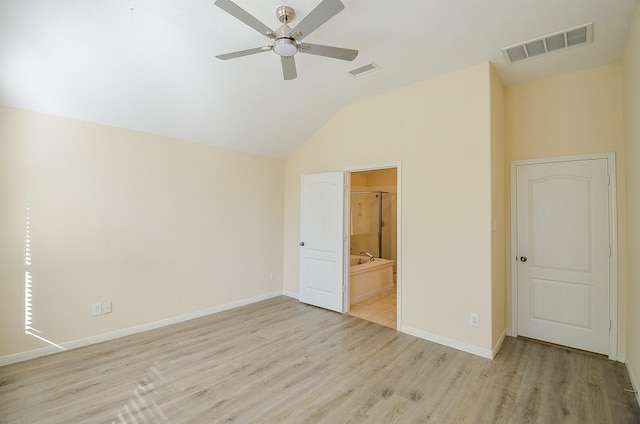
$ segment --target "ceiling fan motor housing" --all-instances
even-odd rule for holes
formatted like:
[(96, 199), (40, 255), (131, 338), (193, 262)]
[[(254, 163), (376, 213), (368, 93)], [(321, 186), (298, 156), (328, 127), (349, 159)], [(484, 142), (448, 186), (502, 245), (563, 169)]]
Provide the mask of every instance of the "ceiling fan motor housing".
[(279, 6), (276, 10), (276, 15), (278, 19), (281, 23), (285, 24), (293, 20), (295, 16), (295, 14), (294, 9), (288, 6)]

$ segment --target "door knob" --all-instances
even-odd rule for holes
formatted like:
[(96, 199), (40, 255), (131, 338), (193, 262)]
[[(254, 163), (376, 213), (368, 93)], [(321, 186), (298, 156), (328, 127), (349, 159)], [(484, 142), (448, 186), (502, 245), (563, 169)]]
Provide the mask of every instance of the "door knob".
[(304, 242), (300, 242), (300, 246), (304, 246), (306, 244)]
[(520, 259), (521, 262), (525, 262), (527, 261), (527, 257), (525, 256), (521, 256)]

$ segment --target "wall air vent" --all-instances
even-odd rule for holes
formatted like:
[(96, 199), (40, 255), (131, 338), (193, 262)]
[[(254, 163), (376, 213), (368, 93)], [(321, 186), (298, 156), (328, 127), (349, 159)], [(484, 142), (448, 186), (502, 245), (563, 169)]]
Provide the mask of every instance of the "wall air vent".
[(593, 38), (593, 21), (591, 23), (559, 32), (501, 49), (508, 63), (514, 63), (550, 53), (557, 50), (587, 43), (591, 43)]
[(379, 68), (375, 63), (371, 62), (369, 62), (369, 63), (347, 71), (356, 77), (359, 76), (378, 70)]

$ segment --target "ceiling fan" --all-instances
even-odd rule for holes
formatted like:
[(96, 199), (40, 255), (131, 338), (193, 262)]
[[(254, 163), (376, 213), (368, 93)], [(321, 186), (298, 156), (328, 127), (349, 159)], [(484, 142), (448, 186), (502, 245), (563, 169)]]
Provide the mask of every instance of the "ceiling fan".
[(339, 0), (324, 0), (292, 29), (287, 24), (295, 18), (295, 11), (290, 6), (281, 6), (276, 9), (276, 16), (282, 24), (276, 31), (271, 29), (230, 0), (216, 0), (214, 4), (273, 41), (270, 45), (225, 54), (217, 55), (218, 59), (226, 60), (268, 51), (272, 51), (281, 57), (284, 80), (296, 79), (297, 74), (294, 55), (299, 52), (350, 61), (354, 60), (358, 54), (358, 50), (306, 43), (302, 43), (303, 39), (334, 16), (344, 8), (344, 4)]

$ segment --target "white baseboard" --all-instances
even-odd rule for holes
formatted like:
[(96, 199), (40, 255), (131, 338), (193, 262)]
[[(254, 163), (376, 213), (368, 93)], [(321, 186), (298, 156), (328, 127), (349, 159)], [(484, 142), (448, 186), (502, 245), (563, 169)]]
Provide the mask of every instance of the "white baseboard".
[(494, 347), (492, 351), (492, 355), (491, 359), (494, 359), (500, 350), (506, 336), (506, 329), (502, 334), (498, 341)]
[(292, 292), (287, 290), (283, 290), (282, 293), (282, 295), (298, 300), (299, 298), (299, 294), (297, 293)]
[(485, 358), (490, 359), (494, 359), (494, 353), (492, 350), (481, 348), (477, 346), (464, 343), (456, 340), (450, 339), (410, 327), (404, 325), (398, 330), (404, 333), (443, 345), (449, 347)]
[(635, 394), (637, 402), (640, 406), (640, 389), (637, 381), (632, 370), (630, 363), (627, 360), (625, 363), (630, 380), (633, 388), (636, 392)]
[[(190, 320), (232, 309), (247, 305), (283, 295), (283, 292), (278, 291), (241, 300), (210, 308), (157, 321), (85, 338), (58, 344), (65, 350), (78, 348), (146, 331), (155, 329)], [(60, 352), (60, 349), (53, 346), (46, 347), (1, 357), (0, 358), (0, 366), (16, 363)]]

